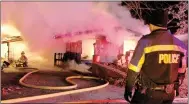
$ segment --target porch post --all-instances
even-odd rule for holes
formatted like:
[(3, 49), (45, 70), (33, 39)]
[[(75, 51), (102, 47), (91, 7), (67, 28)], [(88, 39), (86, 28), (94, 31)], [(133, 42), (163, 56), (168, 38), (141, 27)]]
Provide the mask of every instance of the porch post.
[(8, 54), (8, 62), (10, 58), (10, 49), (9, 44), (10, 46), (9, 42), (7, 42), (8, 52), (7, 50)]

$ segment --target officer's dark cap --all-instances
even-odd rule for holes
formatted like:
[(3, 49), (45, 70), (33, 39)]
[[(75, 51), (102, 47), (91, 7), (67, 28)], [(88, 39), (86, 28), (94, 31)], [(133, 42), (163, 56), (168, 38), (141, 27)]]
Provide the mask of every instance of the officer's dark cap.
[(147, 24), (152, 24), (156, 26), (163, 27), (167, 27), (168, 17), (168, 12), (165, 10), (151, 10), (148, 14), (146, 20), (147, 18), (146, 23)]

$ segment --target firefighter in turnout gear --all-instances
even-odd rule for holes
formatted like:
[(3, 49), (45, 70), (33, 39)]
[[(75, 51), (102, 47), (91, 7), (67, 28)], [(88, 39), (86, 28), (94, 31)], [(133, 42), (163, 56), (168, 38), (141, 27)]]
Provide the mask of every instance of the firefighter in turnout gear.
[(166, 11), (162, 10), (153, 10), (155, 11), (151, 11), (151, 14), (148, 19), (147, 23), (149, 26), (151, 33), (142, 37), (138, 42), (137, 46), (136, 47), (132, 58), (128, 66), (128, 70), (126, 80), (125, 92), (124, 96), (126, 100), (132, 104), (172, 104), (173, 101), (175, 96), (175, 92), (181, 84), (181, 83), (177, 84), (178, 80), (182, 82), (185, 76), (185, 74), (187, 66), (187, 56), (188, 51), (187, 48), (184, 43), (172, 35), (170, 33), (167, 29), (167, 25), (168, 15)]

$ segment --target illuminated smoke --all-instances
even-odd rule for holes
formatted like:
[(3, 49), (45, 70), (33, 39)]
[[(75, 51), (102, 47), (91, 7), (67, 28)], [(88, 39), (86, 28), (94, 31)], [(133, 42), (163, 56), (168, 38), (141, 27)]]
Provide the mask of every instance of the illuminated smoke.
[[(30, 51), (41, 54), (44, 57), (52, 59), (54, 52), (65, 52), (65, 42), (70, 41), (74, 41), (81, 40), (89, 38), (94, 38), (94, 36), (100, 34), (106, 36), (108, 41), (113, 43), (117, 45), (121, 45), (125, 40), (133, 39), (137, 41), (140, 38), (133, 35), (136, 34), (131, 32), (123, 30), (128, 29), (137, 31), (138, 33), (145, 34), (149, 33), (148, 29), (143, 23), (143, 22), (132, 18), (129, 12), (126, 8), (120, 7), (117, 2), (3, 2), (1, 6), (2, 6), (1, 11), (2, 15), (1, 16), (1, 20), (3, 24), (11, 24), (15, 26), (20, 32), (29, 48)], [(64, 34), (68, 32), (72, 32), (83, 31), (90, 29), (103, 29), (104, 31), (100, 33), (96, 33), (87, 35), (75, 36), (71, 38), (53, 39), (54, 35), (59, 34)], [(117, 32), (114, 27), (122, 27), (123, 29)], [(110, 49), (109, 51), (114, 51)]]

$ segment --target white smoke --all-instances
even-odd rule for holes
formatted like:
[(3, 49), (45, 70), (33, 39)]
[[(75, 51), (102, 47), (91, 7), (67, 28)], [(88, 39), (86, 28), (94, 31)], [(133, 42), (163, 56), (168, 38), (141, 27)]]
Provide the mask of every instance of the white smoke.
[[(30, 51), (42, 53), (44, 57), (52, 56), (54, 52), (65, 52), (65, 41), (75, 41), (84, 39), (88, 38), (92, 38), (96, 35), (102, 34), (106, 36), (108, 41), (118, 45), (121, 45), (125, 39), (138, 39), (138, 37), (134, 37), (134, 33), (128, 32), (130, 31), (121, 30), (117, 32), (115, 31), (115, 27), (119, 27), (125, 28), (136, 31), (139, 33), (144, 34), (149, 33), (148, 27), (144, 25), (143, 22), (132, 18), (128, 10), (124, 7), (120, 7), (117, 2), (1, 2), (1, 20), (3, 24), (10, 24), (15, 26), (21, 33), (26, 43), (29, 47)], [(105, 30), (101, 33), (96, 33), (87, 35), (75, 36), (71, 38), (55, 39), (53, 38), (55, 34), (63, 34), (68, 32), (84, 31), (88, 29), (101, 29)]]
[(186, 41), (188, 40), (188, 34), (176, 34), (178, 35), (173, 35), (180, 40), (185, 42)]

